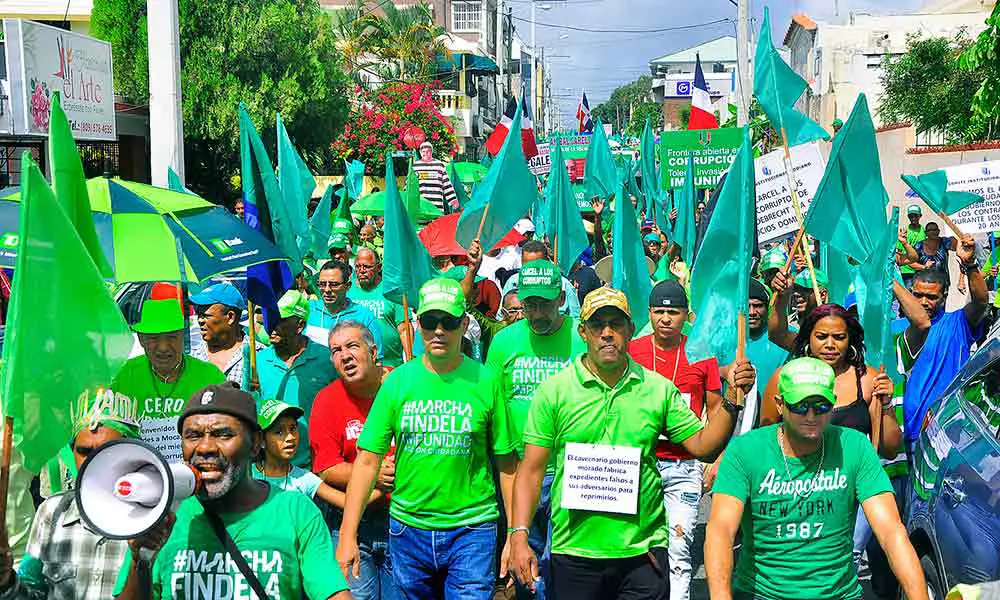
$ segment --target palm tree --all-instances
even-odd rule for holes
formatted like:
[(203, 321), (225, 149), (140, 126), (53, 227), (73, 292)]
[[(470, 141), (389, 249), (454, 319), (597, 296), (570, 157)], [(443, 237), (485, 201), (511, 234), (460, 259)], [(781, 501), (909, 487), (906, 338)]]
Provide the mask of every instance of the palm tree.
[(425, 3), (399, 8), (390, 3), (383, 7), (384, 16), (375, 21), (377, 52), (382, 60), (377, 68), (385, 78), (410, 82), (423, 82), (436, 78), (436, 57), (447, 53), (440, 39), (447, 31), (435, 23), (430, 7)]
[(379, 18), (367, 5), (367, 0), (355, 0), (353, 4), (335, 12), (333, 17), (334, 27), (338, 40), (338, 44), (343, 56), (345, 70), (358, 85), (363, 85), (369, 77), (365, 77), (366, 72), (371, 76), (371, 68), (379, 63), (379, 58), (373, 52), (379, 30)]

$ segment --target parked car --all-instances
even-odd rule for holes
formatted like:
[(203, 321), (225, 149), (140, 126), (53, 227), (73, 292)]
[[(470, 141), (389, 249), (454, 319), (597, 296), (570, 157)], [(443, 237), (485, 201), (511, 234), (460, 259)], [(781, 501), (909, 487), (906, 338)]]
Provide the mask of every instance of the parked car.
[(1000, 579), (1000, 417), (1000, 327), (995, 327), (987, 339), (929, 411), (913, 451), (912, 488), (907, 522), (909, 534), (925, 573), (930, 598), (943, 600), (947, 591), (959, 584), (976, 584)]

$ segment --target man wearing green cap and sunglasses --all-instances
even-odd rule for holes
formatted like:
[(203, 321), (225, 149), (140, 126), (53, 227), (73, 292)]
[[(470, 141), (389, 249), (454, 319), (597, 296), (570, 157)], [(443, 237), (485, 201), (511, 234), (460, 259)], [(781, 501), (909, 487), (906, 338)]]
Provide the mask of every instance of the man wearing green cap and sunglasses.
[(224, 382), (225, 376), (219, 368), (208, 362), (197, 359), (184, 353), (185, 321), (177, 298), (159, 300), (146, 299), (141, 306), (140, 320), (132, 326), (145, 353), (126, 362), (112, 383), (112, 389), (134, 400), (137, 404), (138, 420), (141, 425), (141, 439), (151, 444), (169, 461), (178, 461), (181, 457), (180, 439), (174, 426), (189, 396), (208, 385)]
[[(783, 367), (779, 376), (779, 393), (775, 399), (784, 421), (734, 438), (723, 457), (714, 488), (713, 506), (706, 533), (705, 553), (709, 590), (713, 600), (861, 599), (862, 591), (852, 559), (854, 522), (859, 503), (886, 553), (907, 599), (928, 599), (923, 573), (896, 506), (891, 485), (867, 436), (851, 429), (829, 425), (834, 404), (834, 369), (818, 359), (806, 357), (793, 360)], [(734, 578), (733, 571), (733, 544), (739, 529), (744, 539)]]
[(493, 473), (496, 464), (504, 505), (509, 508), (517, 458), (507, 410), (498, 379), (490, 370), (461, 354), (461, 341), (469, 320), (465, 313), (466, 299), (460, 283), (449, 278), (431, 279), (420, 288), (417, 315), (425, 350), (423, 356), (403, 364), (388, 375), (377, 394), (357, 443), (358, 453), (351, 474), (336, 557), (347, 578), (359, 576), (358, 524), (379, 472), (381, 462), (395, 440), (396, 477), (389, 510), (390, 553), (394, 578), (404, 598), (442, 598), (446, 600), (490, 600), (493, 590), (498, 511)]

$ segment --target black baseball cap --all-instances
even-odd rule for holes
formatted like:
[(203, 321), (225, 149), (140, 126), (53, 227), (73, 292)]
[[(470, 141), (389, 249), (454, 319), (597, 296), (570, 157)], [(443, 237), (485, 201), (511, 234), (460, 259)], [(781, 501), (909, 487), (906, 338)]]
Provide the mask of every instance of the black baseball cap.
[(193, 394), (189, 399), (177, 422), (177, 429), (180, 434), (185, 419), (189, 416), (197, 414), (214, 414), (218, 413), (230, 415), (238, 418), (250, 425), (252, 430), (260, 429), (258, 422), (255, 399), (247, 392), (242, 390), (233, 382), (228, 382), (210, 385)]
[(682, 285), (678, 282), (674, 280), (662, 281), (655, 285), (651, 291), (649, 298), (649, 308), (667, 307), (685, 309), (689, 307), (687, 295)]
[(770, 301), (771, 294), (768, 288), (763, 283), (756, 279), (750, 279), (749, 286), (749, 298), (759, 300), (765, 303)]

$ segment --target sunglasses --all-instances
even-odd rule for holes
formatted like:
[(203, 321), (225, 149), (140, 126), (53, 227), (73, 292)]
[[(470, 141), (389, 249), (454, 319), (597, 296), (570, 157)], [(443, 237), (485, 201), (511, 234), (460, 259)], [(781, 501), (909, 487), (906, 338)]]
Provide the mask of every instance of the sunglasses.
[(418, 317), (418, 321), (422, 330), (433, 331), (437, 329), (439, 325), (446, 331), (453, 331), (458, 329), (461, 325), (463, 318), (450, 315), (436, 316), (426, 314)]
[(834, 405), (828, 401), (814, 401), (812, 402), (804, 402), (796, 404), (786, 404), (786, 406), (791, 413), (801, 416), (806, 415), (811, 408), (816, 415), (822, 415), (826, 414), (832, 410)]

